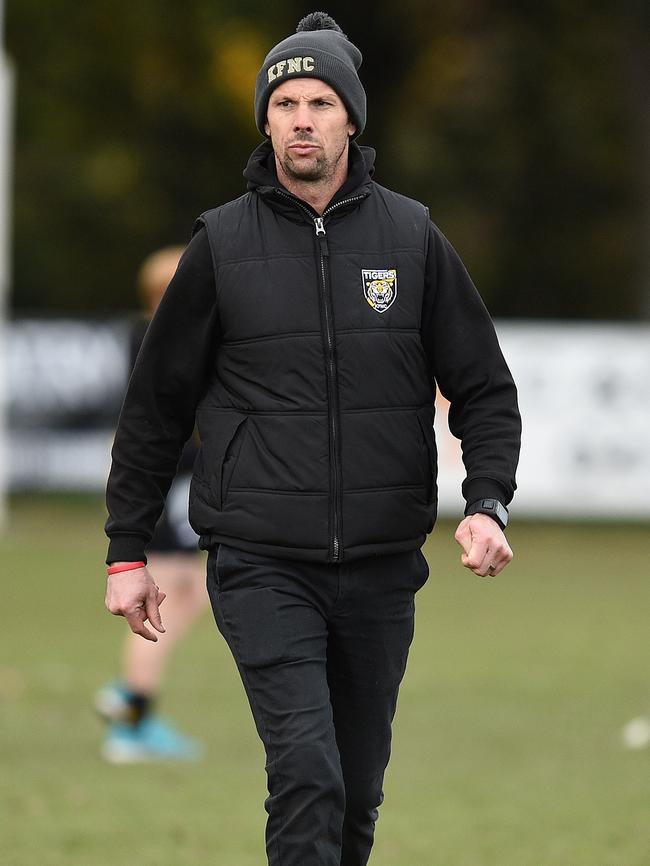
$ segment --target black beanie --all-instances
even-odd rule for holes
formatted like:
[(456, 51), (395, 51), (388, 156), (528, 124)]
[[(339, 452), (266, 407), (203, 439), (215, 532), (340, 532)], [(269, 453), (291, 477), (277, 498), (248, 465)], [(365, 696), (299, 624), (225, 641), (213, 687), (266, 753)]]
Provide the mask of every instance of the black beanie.
[(275, 88), (291, 78), (307, 77), (319, 79), (331, 85), (346, 105), (351, 122), (356, 126), (355, 138), (362, 133), (366, 122), (366, 94), (357, 73), (362, 61), (361, 52), (347, 38), (333, 19), (324, 12), (313, 12), (299, 22), (296, 32), (276, 45), (267, 55), (256, 80), (255, 104), (256, 125), (262, 134), (266, 136), (265, 127), (269, 97)]

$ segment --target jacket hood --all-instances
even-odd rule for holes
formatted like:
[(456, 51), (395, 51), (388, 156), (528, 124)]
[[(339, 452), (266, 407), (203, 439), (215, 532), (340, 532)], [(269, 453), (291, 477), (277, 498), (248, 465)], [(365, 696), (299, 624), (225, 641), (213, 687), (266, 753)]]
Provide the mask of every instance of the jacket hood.
[[(247, 190), (263, 193), (280, 188), (284, 188), (278, 179), (277, 175), (273, 148), (270, 141), (264, 141), (252, 153), (243, 174), (247, 181)], [(335, 194), (335, 198), (347, 195), (369, 184), (374, 174), (374, 168), (376, 153), (373, 148), (362, 146), (351, 140), (349, 148), (349, 165), (348, 176), (344, 184)]]

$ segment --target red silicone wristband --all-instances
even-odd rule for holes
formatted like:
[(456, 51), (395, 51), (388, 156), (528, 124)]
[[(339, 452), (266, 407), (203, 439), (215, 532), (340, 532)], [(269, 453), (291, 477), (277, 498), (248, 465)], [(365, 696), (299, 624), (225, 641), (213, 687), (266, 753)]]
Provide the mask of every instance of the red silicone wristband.
[(145, 567), (146, 563), (143, 561), (138, 561), (136, 562), (128, 562), (115, 565), (112, 565), (107, 568), (107, 574), (111, 575), (127, 571)]

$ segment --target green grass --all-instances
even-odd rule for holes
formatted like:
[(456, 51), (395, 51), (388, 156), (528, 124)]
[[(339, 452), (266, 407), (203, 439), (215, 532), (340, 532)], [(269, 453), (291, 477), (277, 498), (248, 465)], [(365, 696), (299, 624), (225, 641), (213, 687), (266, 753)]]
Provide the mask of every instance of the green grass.
[[(649, 781), (650, 751), (627, 752), (618, 740), (622, 723), (650, 707), (648, 620), (650, 601), (646, 526), (518, 524), (509, 533), (517, 559), (497, 580), (478, 579), (460, 567), (451, 524), (443, 523), (426, 546), (432, 577), (418, 596), (417, 633), (401, 697), (372, 866), (646, 866), (650, 861)], [(123, 622), (103, 612), (103, 509), (96, 499), (21, 496), (13, 501), (11, 525), (0, 543), (3, 600), (0, 651), (0, 862), (5, 866), (198, 866), (262, 866), (265, 794), (263, 757), (231, 658), (208, 616), (174, 656), (162, 709), (208, 745), (208, 757), (196, 766), (107, 767), (97, 755), (102, 729), (89, 707), (94, 688), (115, 674)]]

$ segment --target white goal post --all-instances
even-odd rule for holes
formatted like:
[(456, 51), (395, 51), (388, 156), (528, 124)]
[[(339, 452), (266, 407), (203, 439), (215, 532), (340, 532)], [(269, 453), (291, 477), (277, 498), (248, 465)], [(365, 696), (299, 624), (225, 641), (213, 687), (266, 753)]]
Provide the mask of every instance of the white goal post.
[(11, 196), (14, 84), (14, 77), (12, 65), (4, 52), (4, 2), (0, 0), (0, 528), (6, 523), (8, 480), (9, 474), (8, 459), (7, 378), (7, 320), (9, 300), (10, 270), (10, 229), (11, 221), (10, 204)]

